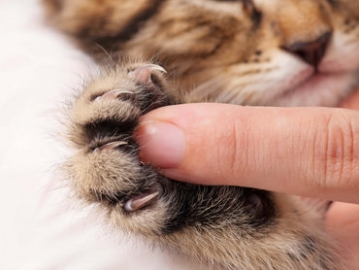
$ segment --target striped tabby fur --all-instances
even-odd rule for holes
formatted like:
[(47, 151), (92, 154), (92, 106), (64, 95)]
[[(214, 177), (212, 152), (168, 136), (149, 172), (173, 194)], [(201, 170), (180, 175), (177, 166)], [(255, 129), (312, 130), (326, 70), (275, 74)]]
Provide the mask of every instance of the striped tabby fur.
[[(89, 81), (70, 109), (69, 122), (69, 138), (78, 152), (64, 165), (74, 191), (82, 199), (91, 204), (96, 204), (107, 213), (112, 223), (124, 230), (140, 234), (154, 243), (177, 248), (200, 263), (220, 269), (256, 270), (279, 269), (330, 270), (345, 268), (336, 255), (337, 245), (323, 231), (323, 218), (329, 203), (323, 202), (314, 207), (297, 197), (265, 191), (238, 187), (212, 187), (179, 183), (159, 175), (154, 169), (138, 160), (138, 148), (132, 136), (141, 115), (160, 106), (189, 102), (218, 102), (247, 105), (302, 106), (335, 106), (358, 84), (359, 56), (359, 2), (351, 0), (101, 0), (42, 0), (49, 22), (74, 38), (78, 45), (94, 56), (99, 63), (106, 62), (101, 74)], [(108, 53), (116, 63), (108, 64)], [(166, 76), (160, 66), (168, 71)]]

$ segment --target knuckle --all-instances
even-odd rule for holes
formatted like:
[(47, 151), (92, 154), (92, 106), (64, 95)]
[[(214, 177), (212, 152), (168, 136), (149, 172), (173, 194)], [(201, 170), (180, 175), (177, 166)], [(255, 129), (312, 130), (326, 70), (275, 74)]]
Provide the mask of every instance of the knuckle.
[(323, 160), (322, 165), (322, 177), (319, 183), (324, 190), (329, 190), (336, 189), (342, 186), (347, 187), (351, 180), (353, 175), (353, 169), (358, 166), (358, 157), (355, 151), (359, 146), (355, 136), (359, 131), (355, 132), (355, 125), (345, 117), (343, 117), (338, 121), (332, 117), (330, 117), (327, 123), (326, 131), (326, 135), (323, 141), (323, 152), (319, 158)]

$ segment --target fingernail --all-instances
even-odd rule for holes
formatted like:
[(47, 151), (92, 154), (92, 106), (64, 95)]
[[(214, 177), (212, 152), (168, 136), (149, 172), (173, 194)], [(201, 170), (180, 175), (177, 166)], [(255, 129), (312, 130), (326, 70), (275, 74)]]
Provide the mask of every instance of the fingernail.
[(181, 129), (174, 125), (166, 122), (152, 121), (143, 122), (139, 127), (136, 133), (138, 143), (140, 147), (140, 158), (142, 161), (151, 163), (153, 166), (166, 169), (177, 167), (181, 162), (184, 156), (185, 146), (185, 140), (184, 135)]

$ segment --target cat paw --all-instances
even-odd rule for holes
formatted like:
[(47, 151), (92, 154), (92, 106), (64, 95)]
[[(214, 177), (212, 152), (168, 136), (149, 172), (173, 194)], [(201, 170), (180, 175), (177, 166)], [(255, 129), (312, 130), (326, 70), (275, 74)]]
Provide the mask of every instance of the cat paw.
[[(145, 233), (157, 233), (164, 222), (166, 209), (162, 182), (166, 180), (149, 166), (140, 162), (138, 155), (138, 146), (133, 137), (140, 116), (149, 111), (161, 106), (167, 105), (169, 101), (165, 92), (166, 82), (164, 76), (166, 72), (162, 67), (152, 64), (139, 64), (129, 67), (116, 67), (102, 71), (98, 78), (94, 79), (87, 84), (83, 92), (77, 97), (70, 110), (69, 139), (75, 146), (76, 152), (74, 156), (67, 161), (64, 167), (76, 195), (89, 203), (96, 203), (106, 210), (119, 225), (127, 230)], [(145, 220), (147, 225), (143, 226)]]

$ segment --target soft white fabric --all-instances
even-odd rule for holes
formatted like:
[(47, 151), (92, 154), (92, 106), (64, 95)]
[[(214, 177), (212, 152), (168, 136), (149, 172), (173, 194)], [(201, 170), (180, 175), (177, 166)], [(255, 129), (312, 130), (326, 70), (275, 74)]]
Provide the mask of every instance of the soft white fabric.
[(104, 228), (101, 218), (72, 203), (65, 188), (60, 186), (56, 166), (67, 155), (67, 150), (59, 140), (62, 127), (60, 122), (62, 103), (81, 83), (93, 62), (82, 53), (74, 48), (66, 38), (44, 24), (40, 7), (36, 0), (0, 0), (0, 85), (1, 89), (0, 110), (0, 209), (1, 216), (0, 227), (0, 269), (8, 270), (13, 269), (36, 270), (99, 269), (148, 270), (171, 269), (177, 270), (194, 268), (139, 243), (134, 243)]

